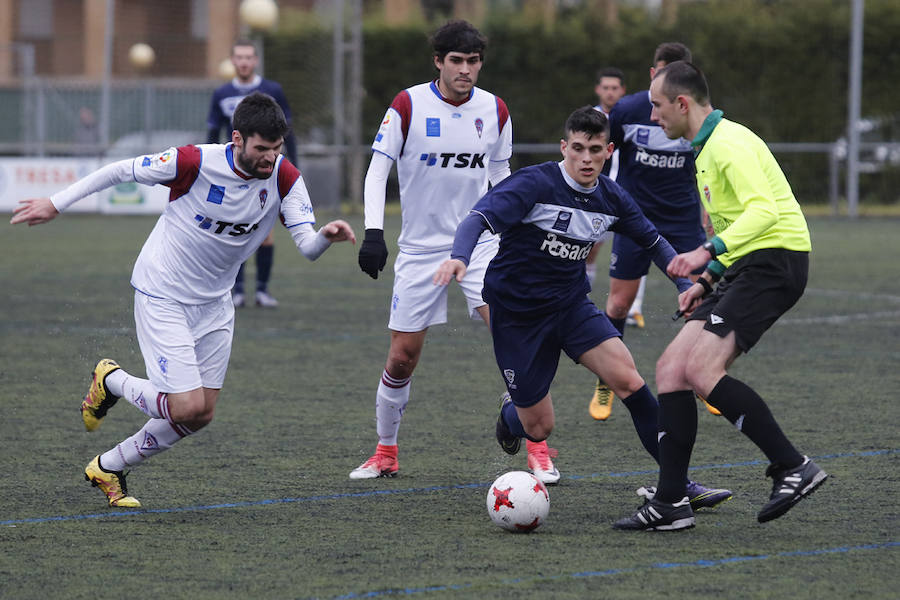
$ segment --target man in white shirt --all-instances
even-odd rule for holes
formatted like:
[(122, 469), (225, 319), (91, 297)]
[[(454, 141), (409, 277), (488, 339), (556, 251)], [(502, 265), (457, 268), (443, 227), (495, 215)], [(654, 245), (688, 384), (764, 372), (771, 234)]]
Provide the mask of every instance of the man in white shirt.
[(82, 417), (88, 431), (94, 431), (117, 400), (122, 397), (151, 418), (136, 434), (94, 459), (85, 467), (85, 478), (105, 493), (110, 507), (140, 507), (140, 502), (128, 494), (123, 471), (166, 449), (210, 423), (226, 373), (232, 345), (234, 310), (230, 292), (238, 267), (258, 248), (280, 216), (302, 254), (313, 261), (334, 242), (356, 240), (352, 228), (342, 220), (332, 221), (316, 232), (313, 210), (301, 174), (280, 152), (288, 128), (283, 112), (271, 97), (257, 92), (246, 97), (235, 110), (232, 143), (171, 148), (159, 154), (118, 161), (104, 167), (49, 198), (23, 200), (15, 210), (11, 223), (41, 224), (51, 220), (76, 201), (98, 191), (126, 181), (169, 186), (170, 201), (144, 245), (134, 267), (131, 283), (135, 290), (135, 319), (138, 339), (148, 378), (143, 380), (124, 371), (114, 360), (102, 359), (94, 369), (91, 386), (81, 405)]
[[(350, 473), (351, 480), (395, 476), (399, 470), (397, 438), (402, 415), (410, 397), (410, 380), (422, 350), (428, 328), (447, 321), (447, 289), (432, 285), (432, 274), (449, 255), (457, 226), (492, 183), (496, 185), (510, 173), (509, 160), (512, 150), (512, 125), (506, 105), (501, 98), (475, 86), (483, 64), (486, 41), (476, 28), (464, 21), (451, 21), (436, 31), (432, 38), (434, 64), (439, 73), (437, 79), (402, 90), (389, 106), (372, 146), (374, 153), (365, 179), (365, 239), (358, 254), (361, 269), (375, 279), (384, 267), (388, 253), (383, 234), (385, 187), (393, 162), (397, 162), (402, 218), (389, 324), (391, 335), (390, 349), (376, 394), (377, 443), (375, 454)], [(489, 322), (489, 309), (481, 295), (486, 267), (497, 251), (498, 238), (487, 232), (478, 242), (467, 274), (461, 283), (471, 316)], [(560, 475), (551, 462), (545, 441), (529, 447), (529, 467), (546, 483), (556, 483)]]

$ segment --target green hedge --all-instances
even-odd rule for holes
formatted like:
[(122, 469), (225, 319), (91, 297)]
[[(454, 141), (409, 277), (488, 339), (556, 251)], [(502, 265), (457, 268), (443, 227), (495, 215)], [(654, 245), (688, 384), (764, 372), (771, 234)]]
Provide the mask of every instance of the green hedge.
[[(748, 125), (769, 142), (829, 142), (843, 136), (846, 124), (850, 21), (850, 6), (848, 0), (711, 0), (680, 4), (677, 22), (667, 28), (645, 10), (622, 4), (619, 24), (611, 28), (597, 13), (577, 8), (560, 9), (553, 23), (539, 22), (518, 12), (491, 11), (481, 29), (489, 38), (488, 53), (478, 84), (504, 98), (510, 109), (517, 143), (542, 143), (558, 140), (562, 123), (574, 107), (597, 102), (593, 92), (595, 71), (602, 66), (619, 66), (626, 74), (629, 93), (647, 88), (653, 51), (661, 41), (682, 41), (692, 48), (696, 62), (708, 75), (713, 103), (730, 118)], [(371, 139), (387, 105), (398, 91), (434, 76), (427, 36), (436, 24), (391, 27), (372, 20), (364, 25), (364, 73), (363, 140)], [(897, 114), (897, 75), (900, 71), (900, 4), (895, 0), (866, 0), (862, 114), (867, 117)], [(324, 64), (309, 65), (312, 48), (330, 49), (330, 34), (308, 28), (282, 27), (278, 35), (267, 39), (267, 56), (282, 43), (295, 58), (282, 64), (267, 62), (267, 72), (282, 80), (302, 80), (304, 70), (327, 68)], [(791, 181), (805, 190), (810, 202), (827, 198), (827, 161), (817, 158), (805, 161), (789, 160)], [(291, 98), (305, 95), (299, 87)]]

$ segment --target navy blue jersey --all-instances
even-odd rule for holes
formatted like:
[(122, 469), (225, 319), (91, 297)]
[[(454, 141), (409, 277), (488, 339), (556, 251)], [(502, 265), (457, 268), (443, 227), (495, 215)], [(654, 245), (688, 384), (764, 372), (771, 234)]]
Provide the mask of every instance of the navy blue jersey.
[[(238, 82), (236, 78), (216, 89), (213, 94), (207, 119), (208, 143), (219, 143), (220, 131), (224, 128), (226, 132), (226, 142), (230, 140), (232, 128), (231, 122), (234, 111), (242, 99), (253, 92), (260, 92), (271, 96), (281, 107), (289, 128), (291, 124), (291, 111), (286, 97), (280, 84), (272, 80), (266, 79), (256, 75), (251, 83), (245, 85)], [(296, 152), (296, 143), (291, 132), (285, 138), (285, 154), (294, 165), (297, 161)]]
[(675, 140), (668, 139), (662, 129), (650, 119), (652, 107), (647, 90), (625, 96), (616, 103), (609, 116), (610, 124), (610, 139), (619, 151), (619, 169), (616, 181), (630, 193), (648, 218), (664, 233), (674, 230), (701, 230), (700, 201), (696, 183), (693, 152), (690, 143), (682, 138)]
[(485, 277), (483, 299), (492, 306), (498, 305), (509, 311), (535, 314), (558, 310), (590, 292), (584, 262), (592, 246), (609, 230), (632, 238), (642, 247), (671, 258), (674, 252), (626, 191), (606, 176), (600, 176), (595, 188), (585, 188), (563, 175), (563, 166), (555, 161), (521, 169), (498, 184), (476, 203), (472, 210), (473, 215), (478, 215), (493, 232), (501, 235), (499, 250), (489, 266)]

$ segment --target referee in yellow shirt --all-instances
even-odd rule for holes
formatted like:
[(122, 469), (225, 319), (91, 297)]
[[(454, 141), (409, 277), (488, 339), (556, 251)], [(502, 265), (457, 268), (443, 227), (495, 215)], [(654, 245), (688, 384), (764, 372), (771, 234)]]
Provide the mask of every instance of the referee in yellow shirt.
[(686, 323), (658, 360), (656, 375), (659, 402), (660, 474), (656, 495), (634, 514), (613, 524), (617, 529), (680, 529), (694, 526), (694, 517), (685, 493), (685, 482), (697, 428), (696, 391), (762, 450), (771, 463), (765, 474), (774, 480), (770, 498), (757, 515), (760, 523), (780, 517), (823, 482), (828, 474), (794, 448), (775, 420), (764, 400), (748, 385), (728, 375), (726, 370), (741, 353), (750, 351), (765, 331), (800, 298), (806, 286), (811, 245), (806, 221), (784, 175), (765, 143), (747, 128), (724, 118), (721, 110), (713, 110), (704, 74), (690, 62), (676, 61), (657, 71), (651, 84), (652, 120), (659, 124), (670, 139), (689, 139), (694, 149), (699, 193), (717, 235), (693, 251), (677, 255), (667, 267), (671, 276), (685, 276), (706, 264), (706, 269), (697, 282), (679, 297), (679, 311), (686, 315)]

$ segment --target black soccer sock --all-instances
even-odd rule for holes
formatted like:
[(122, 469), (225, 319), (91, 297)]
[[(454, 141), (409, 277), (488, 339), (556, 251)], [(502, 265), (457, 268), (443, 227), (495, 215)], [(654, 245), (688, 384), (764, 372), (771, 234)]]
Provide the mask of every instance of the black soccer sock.
[(502, 417), (508, 428), (512, 434), (518, 437), (523, 437), (533, 442), (537, 442), (542, 441), (533, 438), (526, 433), (517, 412), (515, 405), (510, 403), (502, 408)]
[(244, 292), (244, 264), (242, 263), (237, 273), (233, 287), (233, 292), (243, 294)]
[(680, 501), (685, 495), (685, 489), (692, 450), (696, 437), (698, 419), (696, 404), (693, 391), (686, 390), (659, 394), (659, 437), (660, 474), (656, 498), (663, 502), (672, 503)]
[(643, 446), (659, 464), (659, 445), (657, 439), (659, 415), (659, 405), (647, 386), (647, 384), (622, 401), (629, 410), (634, 426)]
[(763, 399), (751, 388), (744, 383), (725, 374), (716, 385), (706, 399), (708, 403), (715, 407), (740, 431), (759, 447), (771, 462), (776, 462), (788, 468), (799, 466), (803, 461), (803, 457), (792, 445), (780, 428)]
[(619, 332), (620, 334), (624, 335), (626, 324), (627, 318), (618, 319), (610, 317), (607, 315), (610, 321)]
[(273, 263), (274, 249), (274, 245), (268, 246), (260, 246), (256, 252), (257, 284), (257, 291), (266, 292), (268, 283), (270, 276)]

